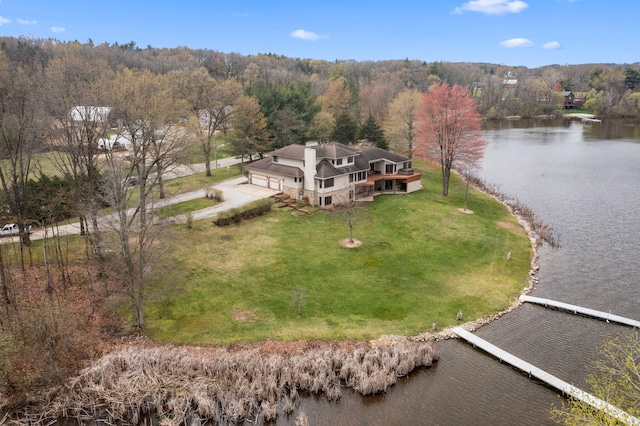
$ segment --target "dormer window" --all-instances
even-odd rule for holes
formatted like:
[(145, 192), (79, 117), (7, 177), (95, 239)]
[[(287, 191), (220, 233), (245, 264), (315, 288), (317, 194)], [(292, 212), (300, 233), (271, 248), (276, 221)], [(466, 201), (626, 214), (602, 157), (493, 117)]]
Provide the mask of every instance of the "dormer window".
[(336, 165), (342, 165), (343, 160), (342, 158), (338, 158), (337, 160), (336, 158)]
[(351, 156), (347, 158), (347, 163), (350, 164), (354, 162), (354, 158), (355, 157)]

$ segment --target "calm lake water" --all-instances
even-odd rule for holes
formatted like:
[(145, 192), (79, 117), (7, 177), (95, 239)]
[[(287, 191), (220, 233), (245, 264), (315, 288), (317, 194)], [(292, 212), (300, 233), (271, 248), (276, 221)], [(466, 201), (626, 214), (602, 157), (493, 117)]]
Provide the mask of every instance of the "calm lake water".
[[(484, 179), (499, 186), (500, 191), (516, 198), (531, 208), (546, 223), (552, 226), (560, 236), (561, 248), (554, 250), (544, 247), (539, 251), (540, 281), (530, 295), (572, 303), (640, 320), (640, 263), (638, 259), (640, 228), (640, 125), (614, 120), (591, 124), (561, 120), (522, 120), (488, 124), (485, 134), (488, 144), (480, 175)], [(365, 398), (345, 391), (340, 402), (330, 403), (321, 398), (305, 398), (300, 405), (314, 425), (553, 425), (548, 413), (553, 404), (561, 404), (562, 398), (555, 392), (459, 341), (448, 341), (440, 344), (440, 362), (433, 368), (419, 371), (390, 389), (385, 395)], [(477, 331), (477, 335), (576, 386), (584, 388), (589, 363), (596, 357), (598, 346), (609, 336), (629, 332), (624, 327), (527, 304)], [(276, 424), (292, 425), (294, 418), (280, 418)]]

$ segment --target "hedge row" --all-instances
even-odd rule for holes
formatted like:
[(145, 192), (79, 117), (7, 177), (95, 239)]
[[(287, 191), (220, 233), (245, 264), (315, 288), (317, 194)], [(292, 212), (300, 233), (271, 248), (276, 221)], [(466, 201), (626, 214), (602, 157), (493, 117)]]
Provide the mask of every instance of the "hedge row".
[(225, 226), (236, 223), (240, 223), (241, 221), (264, 215), (270, 211), (274, 200), (270, 199), (264, 199), (253, 202), (245, 206), (239, 208), (235, 208), (219, 213), (213, 221), (213, 223), (219, 226)]

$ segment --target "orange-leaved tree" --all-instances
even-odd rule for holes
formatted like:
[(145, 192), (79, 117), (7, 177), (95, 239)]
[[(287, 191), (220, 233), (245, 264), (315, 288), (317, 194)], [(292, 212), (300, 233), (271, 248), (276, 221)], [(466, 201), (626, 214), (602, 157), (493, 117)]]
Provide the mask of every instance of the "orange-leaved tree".
[(436, 85), (422, 95), (416, 111), (416, 137), (414, 151), (416, 156), (437, 161), (441, 165), (443, 181), (443, 195), (448, 197), (449, 179), (452, 168), (459, 167), (468, 169), (473, 167), (483, 157), (486, 141), (482, 139), (481, 118), (475, 104), (465, 88), (457, 85), (451, 86), (445, 83)]

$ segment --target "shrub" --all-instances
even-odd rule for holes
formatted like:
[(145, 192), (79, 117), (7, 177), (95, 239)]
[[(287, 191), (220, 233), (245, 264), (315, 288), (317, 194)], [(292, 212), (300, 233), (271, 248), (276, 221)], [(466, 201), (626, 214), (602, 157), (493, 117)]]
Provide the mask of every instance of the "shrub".
[(243, 220), (247, 220), (253, 218), (266, 214), (270, 211), (273, 203), (273, 199), (264, 199), (262, 200), (258, 200), (243, 207), (230, 209), (217, 215), (213, 222), (219, 226), (226, 226), (235, 223), (239, 223)]
[(207, 199), (211, 199), (217, 202), (221, 202), (224, 201), (223, 191), (219, 189), (215, 188), (210, 188), (205, 190), (205, 196)]

